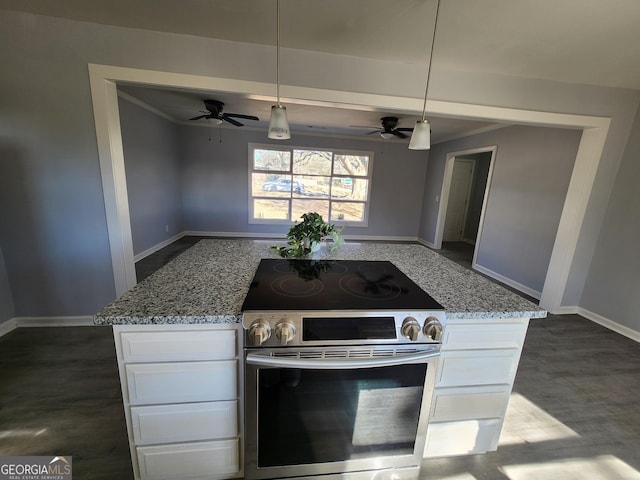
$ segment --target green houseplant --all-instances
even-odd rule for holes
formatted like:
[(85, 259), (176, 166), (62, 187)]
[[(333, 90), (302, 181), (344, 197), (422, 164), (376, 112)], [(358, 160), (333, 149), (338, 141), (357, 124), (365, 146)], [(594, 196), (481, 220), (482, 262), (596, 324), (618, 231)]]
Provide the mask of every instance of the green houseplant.
[(298, 257), (304, 257), (316, 250), (319, 246), (321, 241), (326, 238), (331, 238), (333, 242), (331, 248), (331, 252), (344, 243), (341, 233), (343, 227), (337, 227), (333, 224), (326, 223), (323, 219), (321, 215), (315, 212), (309, 212), (302, 215), (302, 222), (297, 222), (291, 226), (286, 236), (288, 241), (286, 247), (273, 246), (271, 248), (284, 258)]

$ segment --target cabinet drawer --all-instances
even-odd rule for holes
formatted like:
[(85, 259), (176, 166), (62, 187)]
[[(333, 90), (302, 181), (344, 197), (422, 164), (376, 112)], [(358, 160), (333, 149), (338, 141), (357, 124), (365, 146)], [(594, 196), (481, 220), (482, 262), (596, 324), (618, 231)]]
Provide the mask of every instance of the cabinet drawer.
[(224, 400), (231, 400), (237, 398), (237, 373), (236, 360), (211, 362), (192, 362), (149, 364), (133, 364), (125, 366), (129, 399), (130, 405), (197, 402)]
[(167, 480), (200, 478), (204, 479), (231, 478), (239, 471), (239, 454), (238, 439), (206, 442), (171, 445), (139, 447), (137, 449), (141, 480)]
[(524, 342), (528, 325), (528, 321), (524, 320), (516, 323), (498, 323), (450, 324), (447, 325), (443, 334), (443, 350), (485, 349), (500, 348), (521, 348)]
[(512, 384), (516, 372), (520, 354), (520, 349), (504, 349), (506, 350), (468, 351), (443, 352), (438, 367), (436, 383), (436, 387), (497, 384)]
[(473, 454), (496, 450), (502, 424), (502, 419), (490, 419), (486, 420), (436, 423), (430, 424), (428, 428), (424, 457), (434, 457)]
[(131, 418), (134, 438), (136, 445), (144, 445), (220, 439), (238, 436), (237, 400), (216, 402), (136, 407), (131, 407)]
[(508, 404), (511, 389), (509, 385), (500, 385), (502, 386), (480, 387), (441, 388), (435, 389), (430, 416), (430, 421), (441, 422), (490, 418), (500, 418), (504, 417)]
[(175, 331), (153, 332), (125, 332), (120, 334), (123, 362), (127, 363), (204, 360), (232, 359), (236, 357), (236, 330), (206, 330), (204, 331)]

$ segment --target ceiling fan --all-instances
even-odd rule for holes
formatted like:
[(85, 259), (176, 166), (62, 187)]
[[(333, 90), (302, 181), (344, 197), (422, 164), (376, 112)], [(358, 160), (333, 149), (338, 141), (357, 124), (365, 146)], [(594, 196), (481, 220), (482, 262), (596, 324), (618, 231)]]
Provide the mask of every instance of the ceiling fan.
[(397, 128), (398, 122), (398, 117), (387, 116), (381, 118), (381, 128), (367, 133), (369, 135), (378, 133), (381, 137), (387, 139), (391, 138), (395, 136), (399, 138), (408, 138), (409, 136), (402, 132), (409, 132), (413, 131), (413, 128)]
[(212, 120), (212, 123), (218, 125), (225, 121), (240, 128), (245, 125), (234, 118), (238, 118), (257, 121), (260, 119), (256, 116), (231, 113), (223, 113), (224, 103), (216, 100), (204, 100), (204, 105), (208, 112), (189, 119), (192, 120), (207, 119)]

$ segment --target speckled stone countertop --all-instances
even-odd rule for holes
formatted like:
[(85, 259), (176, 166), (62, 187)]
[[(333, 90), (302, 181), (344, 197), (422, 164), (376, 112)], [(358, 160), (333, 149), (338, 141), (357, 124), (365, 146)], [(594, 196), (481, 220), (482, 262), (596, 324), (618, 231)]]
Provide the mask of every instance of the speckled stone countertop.
[[(205, 239), (190, 248), (106, 307), (95, 316), (94, 323), (100, 325), (129, 324), (165, 324), (236, 323), (241, 320), (241, 307), (260, 258), (279, 258), (269, 247), (275, 244), (285, 244), (271, 240)], [(346, 243), (331, 254), (324, 247), (312, 257), (318, 259), (389, 260), (445, 307), (449, 319), (526, 318), (544, 318), (547, 312), (516, 294), (453, 262), (421, 245), (414, 244)]]

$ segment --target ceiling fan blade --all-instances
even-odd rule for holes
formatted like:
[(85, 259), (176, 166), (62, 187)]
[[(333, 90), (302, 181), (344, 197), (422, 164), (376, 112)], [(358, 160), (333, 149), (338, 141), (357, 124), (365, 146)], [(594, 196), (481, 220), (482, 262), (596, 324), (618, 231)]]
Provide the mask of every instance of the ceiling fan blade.
[(210, 114), (206, 114), (198, 116), (188, 119), (191, 120), (198, 120), (200, 119), (209, 117)]
[(396, 129), (395, 129), (390, 132), (391, 133), (396, 136), (400, 138), (408, 138), (408, 135), (405, 134), (401, 132)]
[(411, 132), (415, 129), (413, 128), (404, 127), (402, 128), (396, 128), (395, 130), (403, 132), (407, 132), (411, 131)]
[(230, 113), (229, 114), (225, 113), (224, 112), (223, 117), (224, 118), (232, 117), (236, 118), (240, 118), (249, 120), (260, 121), (259, 117), (251, 115), (236, 114)]
[(378, 134), (383, 132), (384, 131), (379, 129), (377, 130), (371, 131), (366, 133), (366, 135)]
[(231, 118), (227, 115), (223, 115), (222, 120), (226, 121), (238, 127), (241, 127), (245, 125)]

